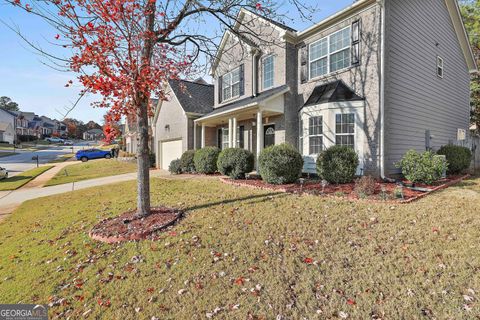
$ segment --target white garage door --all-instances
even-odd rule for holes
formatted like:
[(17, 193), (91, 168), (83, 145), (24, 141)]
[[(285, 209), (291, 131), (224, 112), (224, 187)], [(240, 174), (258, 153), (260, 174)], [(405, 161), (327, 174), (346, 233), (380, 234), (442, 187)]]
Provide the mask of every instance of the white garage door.
[(173, 140), (175, 141), (161, 142), (161, 160), (162, 158), (161, 165), (162, 169), (168, 170), (168, 168), (172, 160), (181, 158), (182, 152), (182, 140)]

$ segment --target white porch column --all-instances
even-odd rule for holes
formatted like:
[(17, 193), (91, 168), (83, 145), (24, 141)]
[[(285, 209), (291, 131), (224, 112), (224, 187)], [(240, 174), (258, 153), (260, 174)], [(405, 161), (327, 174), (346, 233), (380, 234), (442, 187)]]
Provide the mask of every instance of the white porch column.
[(232, 130), (233, 124), (233, 119), (231, 118), (229, 118), (228, 136), (229, 140), (228, 141), (228, 147), (231, 148), (232, 148), (233, 142), (232, 134), (233, 128)]
[(204, 148), (205, 146), (205, 124), (202, 123), (201, 132), (201, 148)]
[(197, 126), (196, 122), (193, 122), (193, 149), (196, 150), (197, 148)]
[(260, 153), (263, 149), (264, 141), (263, 122), (262, 112), (260, 109), (257, 113), (256, 125), (257, 129), (256, 134), (256, 146), (257, 164), (258, 162), (258, 158), (260, 154)]
[(235, 148), (237, 147), (236, 143), (237, 131), (237, 119), (235, 116), (232, 120), (232, 147)]

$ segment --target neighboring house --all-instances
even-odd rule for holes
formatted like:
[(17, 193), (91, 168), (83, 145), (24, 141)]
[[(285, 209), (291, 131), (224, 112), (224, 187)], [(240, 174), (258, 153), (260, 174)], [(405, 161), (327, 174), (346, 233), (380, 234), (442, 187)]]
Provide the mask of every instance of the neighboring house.
[(13, 144), (15, 140), (15, 131), (11, 123), (7, 122), (0, 122), (0, 142), (5, 142), (11, 144)]
[(100, 129), (92, 129), (85, 131), (83, 134), (83, 140), (90, 141), (97, 141), (101, 140), (105, 138), (105, 136), (102, 130)]
[[(125, 142), (125, 152), (136, 154), (138, 146), (138, 141), (139, 137), (137, 127), (137, 123), (135, 115), (128, 115), (126, 119), (125, 123), (122, 129), (123, 138)], [(149, 116), (148, 120), (149, 150), (154, 150), (153, 141), (153, 134), (152, 127), (153, 117)], [(157, 107), (158, 103), (158, 99), (151, 99), (150, 101), (153, 113), (154, 113)]]
[[(167, 169), (171, 161), (181, 157), (182, 153), (187, 150), (194, 149), (194, 138), (200, 134), (200, 130), (194, 131), (194, 120), (212, 111), (214, 102), (214, 86), (207, 84), (202, 78), (194, 81), (180, 80), (170, 80), (166, 88), (166, 94), (168, 97), (168, 101), (160, 101), (156, 108), (153, 120), (154, 146), (156, 157), (156, 164), (158, 168)], [(201, 139), (197, 139), (197, 147), (199, 147), (198, 143)]]
[(477, 70), (456, 0), (359, 0), (344, 10), (300, 32), (242, 9), (236, 19), (241, 22), (234, 28), (249, 28), (266, 40), (257, 45), (255, 38), (241, 41), (228, 31), (224, 35), (212, 71), (215, 89), (213, 111), (195, 120), (195, 126), (201, 127), (201, 134), (197, 135), (195, 146), (242, 147), (258, 155), (262, 149), (270, 145), (286, 142), (298, 147), (305, 160), (304, 172), (315, 172), (315, 159), (321, 151), (335, 144), (351, 146), (358, 154), (361, 162), (357, 173), (383, 176), (400, 172), (394, 165), (408, 149), (424, 150), (437, 148), (455, 140), (469, 128), (469, 89), (470, 73)]
[(10, 143), (14, 143), (16, 137), (15, 132), (15, 114), (11, 112), (6, 110), (0, 109), (0, 141), (2, 141)]

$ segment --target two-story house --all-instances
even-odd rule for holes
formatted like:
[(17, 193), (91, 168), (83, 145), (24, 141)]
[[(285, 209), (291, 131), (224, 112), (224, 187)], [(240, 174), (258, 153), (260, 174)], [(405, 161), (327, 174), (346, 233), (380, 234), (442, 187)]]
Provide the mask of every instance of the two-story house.
[(228, 30), (224, 35), (212, 69), (215, 90), (213, 111), (195, 120), (195, 147), (214, 145), (221, 148), (238, 147), (247, 149), (258, 155), (262, 149), (270, 145), (286, 142), (298, 147), (305, 160), (304, 172), (315, 172), (315, 160), (319, 152), (332, 145), (346, 145), (355, 149), (360, 159), (359, 173), (381, 176), (398, 173), (394, 165), (408, 149), (436, 149), (462, 136), (469, 126), (469, 74), (477, 69), (460, 14), (456, 0), (359, 0), (349, 7), (302, 31), (297, 31), (243, 9), (239, 12), (237, 30), (259, 35), (240, 39)]

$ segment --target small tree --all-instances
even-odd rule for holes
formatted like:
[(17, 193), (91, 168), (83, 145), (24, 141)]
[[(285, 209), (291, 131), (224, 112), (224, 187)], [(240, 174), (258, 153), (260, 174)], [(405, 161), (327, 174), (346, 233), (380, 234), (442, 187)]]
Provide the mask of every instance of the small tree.
[(17, 103), (13, 101), (8, 97), (4, 96), (1, 97), (0, 98), (0, 109), (8, 110), (9, 111), (19, 111), (18, 103)]
[[(150, 0), (146, 1), (134, 0), (111, 1), (99, 0), (4, 0), (20, 9), (42, 18), (59, 32), (51, 36), (63, 47), (67, 49), (71, 56), (63, 57), (56, 57), (28, 42), (49, 60), (58, 59), (60, 66), (77, 73), (78, 79), (84, 88), (82, 94), (87, 93), (100, 94), (103, 98), (96, 106), (108, 108), (113, 121), (118, 121), (123, 116), (130, 116), (135, 118), (138, 130), (138, 146), (137, 150), (138, 168), (138, 185), (137, 216), (142, 217), (150, 214), (149, 155), (148, 117), (152, 114), (151, 96), (155, 96), (162, 101), (168, 99), (164, 88), (168, 80), (191, 75), (199, 70), (195, 62), (214, 60), (219, 42), (217, 37), (208, 33), (213, 22), (232, 33), (239, 39), (252, 41), (260, 45), (269, 38), (252, 30), (248, 24), (244, 24), (236, 18), (240, 9), (244, 8), (269, 18), (282, 19), (273, 9), (279, 5), (272, 1), (261, 3), (249, 0), (212, 0), (202, 1)], [(313, 11), (297, 0), (288, 0), (301, 11)], [(66, 86), (73, 85), (71, 80)], [(301, 12), (302, 17), (308, 16)]]

